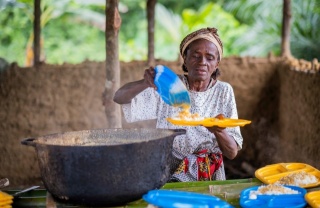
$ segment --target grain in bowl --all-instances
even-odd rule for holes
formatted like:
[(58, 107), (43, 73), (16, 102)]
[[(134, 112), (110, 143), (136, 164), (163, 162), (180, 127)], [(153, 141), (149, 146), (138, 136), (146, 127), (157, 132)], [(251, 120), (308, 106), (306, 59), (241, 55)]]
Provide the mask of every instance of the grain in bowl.
[(291, 188), (283, 186), (284, 185), (276, 184), (270, 184), (268, 185), (263, 185), (259, 187), (256, 191), (250, 191), (249, 198), (250, 199), (257, 199), (257, 196), (260, 195), (276, 195), (293, 194), (299, 194), (299, 191), (291, 189)]

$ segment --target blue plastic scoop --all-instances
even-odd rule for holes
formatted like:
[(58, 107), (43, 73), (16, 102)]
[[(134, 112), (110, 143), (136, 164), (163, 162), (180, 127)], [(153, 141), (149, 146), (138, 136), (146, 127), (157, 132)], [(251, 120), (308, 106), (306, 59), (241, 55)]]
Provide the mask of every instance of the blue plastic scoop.
[(155, 67), (156, 75), (154, 81), (154, 82), (157, 87), (157, 91), (163, 100), (168, 104), (172, 106), (183, 106), (185, 105), (190, 106), (190, 97), (188, 91), (186, 87), (180, 79), (172, 70), (167, 67), (163, 65), (158, 65)]

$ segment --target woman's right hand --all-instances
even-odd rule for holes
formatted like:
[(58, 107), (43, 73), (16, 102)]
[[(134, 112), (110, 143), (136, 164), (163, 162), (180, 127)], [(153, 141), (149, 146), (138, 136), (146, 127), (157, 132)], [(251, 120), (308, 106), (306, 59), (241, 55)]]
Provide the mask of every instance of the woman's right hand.
[(155, 89), (156, 91), (157, 89), (157, 88), (154, 82), (155, 75), (156, 73), (154, 67), (149, 67), (149, 68), (145, 70), (144, 75), (144, 83), (149, 87), (151, 87)]
[(156, 85), (154, 84), (155, 70), (153, 67), (150, 67), (144, 71), (144, 79), (127, 83), (118, 89), (115, 93), (114, 98), (113, 96), (113, 101), (119, 104), (125, 104), (130, 103), (133, 98), (138, 94), (147, 88), (150, 87), (157, 89)]

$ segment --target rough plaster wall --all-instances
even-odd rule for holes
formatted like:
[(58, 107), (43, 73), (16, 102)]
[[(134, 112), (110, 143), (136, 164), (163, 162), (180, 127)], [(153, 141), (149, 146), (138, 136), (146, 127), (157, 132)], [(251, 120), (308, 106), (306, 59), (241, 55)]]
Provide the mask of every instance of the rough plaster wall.
[[(81, 67), (74, 65), (64, 65), (60, 66), (44, 65), (38, 69), (14, 67), (0, 74), (0, 116), (1, 120), (0, 127), (0, 178), (8, 177), (12, 185), (28, 183), (39, 178), (39, 171), (34, 148), (25, 146), (20, 144), (20, 140), (27, 137), (35, 137), (52, 133), (85, 129), (102, 128), (106, 126), (106, 121), (104, 113), (104, 108), (101, 104), (101, 94), (103, 90), (104, 79), (100, 72), (103, 65), (94, 63), (83, 63)], [(101, 86), (96, 83), (102, 83)]]
[(320, 73), (314, 74), (291, 70), (288, 66), (284, 66), (279, 70), (281, 83), (280, 96), (279, 117), (281, 149), (282, 149), (280, 157), (278, 160), (289, 162), (300, 162), (307, 163), (319, 169), (320, 169)]
[[(107, 126), (101, 99), (105, 77), (104, 63), (86, 62), (76, 65), (42, 65), (39, 69), (14, 67), (0, 74), (0, 141), (0, 178), (9, 177), (12, 186), (25, 185), (33, 185), (40, 180), (40, 176), (35, 152), (33, 147), (29, 147), (19, 144), (22, 138), (39, 136), (59, 132), (103, 128)], [(280, 80), (278, 70), (281, 66), (280, 61), (276, 59), (244, 58), (225, 58), (220, 65), (222, 73), (221, 80), (229, 82), (234, 88), (240, 118), (252, 120), (252, 124), (241, 128), (244, 139), (244, 146), (235, 160), (231, 161), (225, 160), (227, 173), (233, 173), (228, 177), (252, 177), (252, 172), (244, 172), (243, 164), (250, 164), (254, 169), (281, 159), (276, 155), (283, 150), (278, 150), (279, 142), (279, 131), (281, 135), (281, 141), (286, 142), (283, 138), (290, 138), (285, 135), (293, 125), (295, 116), (287, 117), (291, 113), (285, 106), (293, 104), (292, 108), (302, 110), (307, 115), (312, 114), (308, 121), (319, 121), (319, 111), (313, 112), (316, 108), (310, 109), (309, 105), (319, 104), (319, 94), (316, 90), (305, 98), (306, 94), (301, 90), (294, 94), (302, 100), (311, 99), (307, 102), (292, 103), (292, 96), (287, 99), (282, 98), (287, 90), (294, 88), (287, 79), (285, 71), (281, 71), (282, 75)], [(145, 62), (131, 62), (129, 63), (121, 63), (121, 84), (142, 78), (144, 69), (148, 67)], [(309, 128), (298, 126), (293, 126), (299, 135), (298, 129), (306, 135), (305, 139), (317, 139), (315, 132), (319, 135), (319, 126), (309, 124)], [(302, 75), (300, 81), (310, 88), (319, 85), (319, 75), (316, 75), (315, 82), (300, 73), (290, 71), (294, 79)], [(123, 128), (148, 127), (155, 127), (154, 121), (127, 124), (124, 120)], [(177, 72), (182, 73), (180, 63), (159, 61), (159, 63), (169, 66)], [(309, 141), (306, 149), (317, 152), (313, 142)], [(282, 156), (288, 160), (295, 157), (295, 152), (290, 152)], [(310, 161), (314, 158), (305, 157), (300, 160)]]
[[(243, 147), (236, 158), (231, 161), (225, 159), (227, 176), (230, 178), (243, 177), (254, 177), (254, 169), (274, 162), (273, 156), (277, 151), (276, 145), (278, 141), (277, 132), (277, 115), (279, 80), (277, 72), (277, 68), (280, 60), (273, 58), (268, 59), (264, 58), (257, 58), (247, 57), (245, 58), (229, 58), (222, 61), (221, 65), (222, 75), (220, 79), (229, 82), (233, 87), (235, 93), (239, 117), (245, 119), (252, 120), (251, 124), (241, 128), (241, 132), (244, 139)], [(228, 175), (228, 172), (232, 172), (234, 174)]]

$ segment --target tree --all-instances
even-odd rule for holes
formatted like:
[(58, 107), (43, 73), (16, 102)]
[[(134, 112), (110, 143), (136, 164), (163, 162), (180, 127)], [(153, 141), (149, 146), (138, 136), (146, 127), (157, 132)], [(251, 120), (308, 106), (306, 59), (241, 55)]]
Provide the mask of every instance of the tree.
[(281, 56), (289, 58), (291, 57), (290, 44), (290, 31), (291, 13), (291, 0), (283, 0), (283, 14), (282, 27), (282, 31), (281, 52)]
[(41, 26), (41, 8), (40, 3), (41, 5), (41, 0), (34, 0), (34, 20), (33, 29), (34, 39), (33, 43), (34, 65), (37, 67), (39, 65), (40, 61), (40, 50), (41, 52), (40, 44)]
[(118, 8), (118, 0), (106, 0), (106, 6), (107, 4), (106, 13), (106, 28), (105, 32), (106, 48), (106, 77), (105, 88), (104, 92), (102, 96), (103, 102), (104, 107), (105, 105), (105, 112), (108, 123), (109, 128), (121, 128), (121, 117), (118, 115), (121, 115), (120, 106), (113, 102), (113, 97), (115, 92), (120, 86), (120, 66), (118, 52), (118, 35), (121, 24), (121, 19)]
[(154, 52), (154, 41), (155, 19), (155, 7), (157, 0), (147, 0), (147, 13), (148, 31), (148, 64), (149, 66), (154, 65), (155, 61)]

